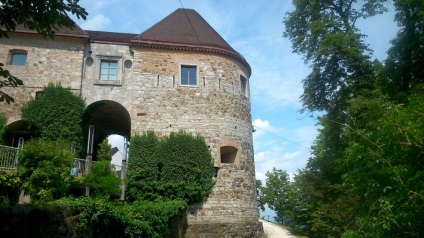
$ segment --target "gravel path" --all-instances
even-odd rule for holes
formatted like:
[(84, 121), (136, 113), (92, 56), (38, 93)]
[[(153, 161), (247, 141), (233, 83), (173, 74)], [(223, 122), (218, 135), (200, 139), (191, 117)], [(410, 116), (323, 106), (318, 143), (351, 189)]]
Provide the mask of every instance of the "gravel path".
[(295, 236), (293, 235), (287, 230), (277, 225), (267, 221), (261, 219), (258, 221), (262, 222), (265, 234), (266, 234), (268, 238), (295, 238)]

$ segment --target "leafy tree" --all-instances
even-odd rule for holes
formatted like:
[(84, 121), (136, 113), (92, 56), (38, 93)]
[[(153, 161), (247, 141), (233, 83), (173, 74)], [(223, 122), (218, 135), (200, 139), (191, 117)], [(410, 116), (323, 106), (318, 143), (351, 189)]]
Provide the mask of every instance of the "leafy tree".
[(13, 97), (12, 97), (6, 93), (2, 90), (1, 89), (5, 87), (11, 87), (15, 88), (19, 86), (23, 85), (23, 81), (12, 75), (11, 75), (9, 71), (3, 69), (4, 65), (4, 64), (0, 62), (0, 102), (4, 102), (4, 101), (9, 104), (14, 101)]
[(23, 188), (31, 197), (32, 201), (39, 202), (46, 202), (63, 197), (69, 191), (73, 178), (70, 174), (70, 170), (72, 166), (73, 159), (75, 155), (70, 149), (68, 144), (60, 144), (40, 139), (33, 139), (25, 144), (24, 148), (19, 155), (19, 162), (18, 171), (19, 177), (23, 183)]
[[(17, 25), (22, 25), (31, 30), (35, 30), (39, 33), (45, 36), (53, 36), (57, 27), (74, 27), (75, 23), (69, 18), (69, 13), (85, 20), (88, 14), (85, 9), (78, 5), (79, 0), (66, 0), (66, 2), (62, 0), (36, 1), (26, 1), (0, 0), (1, 11), (0, 12), (0, 38), (4, 37), (8, 37), (8, 32), (12, 32), (15, 31)], [(14, 102), (13, 98), (1, 90), (4, 87), (15, 87), (23, 85), (23, 81), (10, 74), (10, 72), (3, 69), (4, 64), (0, 62), (0, 98), (0, 102), (6, 101), (7, 103)]]
[(388, 57), (385, 63), (385, 68), (387, 76), (387, 81), (385, 86), (389, 89), (388, 93), (395, 99), (405, 103), (406, 96), (412, 92), (423, 94), (424, 90), (424, 73), (421, 66), (424, 64), (424, 30), (424, 6), (421, 0), (397, 0), (393, 2), (396, 9), (396, 14), (395, 19), (401, 28), (396, 37), (391, 41), (392, 45), (388, 52)]
[(297, 199), (294, 189), (290, 181), (289, 176), (286, 171), (274, 168), (273, 167), (272, 172), (267, 171), (266, 176), (266, 186), (262, 187), (261, 191), (262, 195), (261, 199), (264, 204), (265, 202), (268, 206), (270, 208), (276, 212), (277, 216), (275, 217), (276, 221), (286, 225), (293, 223), (294, 214), (293, 214), (295, 203)]
[(263, 200), (263, 196), (262, 191), (263, 190), (262, 181), (260, 180), (256, 180), (256, 198), (258, 210), (260, 210), (264, 211), (265, 209), (265, 204)]
[(362, 116), (356, 120), (348, 134), (351, 142), (346, 151), (348, 155), (349, 172), (345, 176), (346, 183), (350, 184), (360, 200), (354, 211), (361, 229), (366, 237), (385, 237), (393, 235), (397, 237), (422, 237), (424, 228), (424, 224), (420, 218), (424, 212), (424, 186), (421, 182), (424, 178), (424, 157), (423, 150), (424, 123), (422, 119), (423, 113), (423, 95), (412, 95), (406, 105), (397, 105), (377, 92), (374, 98), (358, 98), (350, 109), (351, 115), (357, 115), (359, 110)]
[(64, 88), (60, 84), (57, 85), (50, 83), (43, 90), (43, 95), (30, 100), (22, 107), (22, 119), (28, 122), (36, 131), (39, 137), (49, 141), (57, 141), (71, 143), (79, 143), (78, 147), (80, 151), (82, 147), (83, 130), (82, 129), (82, 117), (85, 106), (85, 103), (83, 99), (69, 90)]
[(295, 183), (302, 196), (306, 197), (306, 207), (310, 216), (304, 216), (300, 223), (306, 224), (310, 237), (421, 237), (424, 225), (418, 217), (424, 213), (423, 186), (421, 182), (424, 168), (422, 162), (422, 117), (423, 73), (420, 67), (424, 61), (423, 6), (422, 1), (400, 0), (393, 1), (396, 8), (396, 19), (401, 27), (384, 64), (369, 61), (369, 49), (362, 42), (362, 36), (354, 24), (358, 18), (367, 18), (385, 11), (384, 0), (361, 1), (351, 0), (344, 1), (294, 0), (296, 9), (287, 16), (285, 23), (287, 28), (285, 35), (293, 42), (293, 51), (304, 55), (305, 62), (311, 64), (312, 72), (304, 81), (304, 93), (301, 97), (306, 111), (324, 111), (324, 115), (318, 118), (321, 128), (312, 149), (312, 156), (309, 160), (306, 168), (295, 177)]
[(111, 149), (111, 145), (109, 144), (107, 139), (105, 139), (99, 144), (97, 154), (97, 161), (108, 161), (110, 162), (112, 158), (111, 159), (110, 153)]
[(294, 0), (295, 11), (288, 13), (284, 21), (286, 28), (284, 36), (290, 39), (292, 43), (293, 52), (302, 54), (306, 63), (311, 63), (312, 72), (304, 80), (304, 91), (302, 98), (305, 109), (310, 110), (324, 110), (328, 112), (336, 110), (343, 110), (346, 100), (355, 95), (359, 88), (367, 87), (372, 72), (368, 54), (369, 50), (362, 40), (363, 37), (355, 26), (356, 21), (361, 18), (368, 18), (387, 10), (383, 4), (388, 0), (374, 0), (366, 1), (348, 0), (344, 1), (332, 0)]

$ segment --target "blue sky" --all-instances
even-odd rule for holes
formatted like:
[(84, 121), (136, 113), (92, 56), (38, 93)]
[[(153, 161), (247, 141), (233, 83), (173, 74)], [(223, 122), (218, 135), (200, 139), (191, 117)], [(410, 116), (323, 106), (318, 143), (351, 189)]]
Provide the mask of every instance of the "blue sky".
[[(195, 9), (231, 46), (245, 57), (251, 66), (252, 70), (250, 85), (253, 124), (256, 129), (254, 136), (254, 142), (256, 173), (256, 178), (265, 181), (265, 173), (274, 167), (285, 170), (291, 174), (304, 167), (310, 155), (310, 148), (317, 134), (316, 121), (310, 114), (300, 114), (301, 104), (298, 99), (302, 93), (302, 80), (310, 71), (299, 55), (291, 53), (291, 43), (286, 39), (282, 37), (284, 30), (283, 20), (286, 12), (294, 10), (289, 0), (190, 0), (180, 0), (185, 8)], [(81, 0), (80, 5), (86, 8), (89, 15), (86, 21), (76, 20), (77, 24), (86, 30), (96, 30), (132, 33), (141, 33), (177, 9), (182, 7), (179, 0), (105, 0), (97, 1)], [(364, 21), (358, 21), (358, 27), (369, 36), (365, 40), (374, 51), (374, 57), (380, 60), (385, 59), (390, 40), (396, 35), (397, 27), (393, 20), (393, 11), (387, 14)], [(118, 143), (115, 138), (111, 138), (110, 143)], [(266, 216), (273, 213), (267, 211), (261, 216)]]

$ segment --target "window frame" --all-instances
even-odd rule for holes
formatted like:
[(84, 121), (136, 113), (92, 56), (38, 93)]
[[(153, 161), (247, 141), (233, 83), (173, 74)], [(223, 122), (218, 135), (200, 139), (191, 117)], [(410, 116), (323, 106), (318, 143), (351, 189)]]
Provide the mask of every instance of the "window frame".
[[(118, 86), (122, 86), (123, 76), (124, 75), (123, 70), (123, 63), (123, 58), (119, 56), (110, 56), (96, 55), (98, 56), (94, 57), (96, 69), (96, 74), (94, 84), (97, 85), (105, 85)], [(116, 62), (116, 80), (113, 80), (109, 79), (107, 80), (103, 79), (102, 81), (101, 76), (102, 70), (101, 65), (102, 67), (102, 62)]]
[[(101, 59), (99, 65), (99, 81), (119, 81), (118, 78), (118, 60), (106, 59)], [(107, 63), (108, 68), (103, 68), (103, 63)], [(102, 79), (102, 75), (103, 77), (104, 75), (107, 76), (107, 79)], [(115, 74), (110, 73), (112, 72), (110, 71), (114, 69), (115, 70)], [(111, 64), (115, 64), (115, 68), (113, 68), (112, 69)], [(103, 73), (103, 69), (107, 70), (107, 73)], [(110, 79), (112, 75), (114, 76), (114, 79)]]
[[(25, 66), (27, 65), (28, 55), (28, 51), (24, 50), (17, 49), (13, 49), (9, 51), (9, 55), (8, 59), (9, 65), (16, 66)], [(14, 64), (14, 57), (18, 55), (25, 55), (25, 59), (24, 64)]]
[[(180, 80), (179, 81), (179, 85), (185, 87), (198, 87), (199, 83), (199, 76), (198, 65), (194, 64), (180, 64), (179, 71)], [(194, 68), (195, 70), (195, 83), (193, 84), (190, 83), (190, 78), (188, 78), (187, 83), (188, 84), (183, 84), (183, 69), (185, 68)]]

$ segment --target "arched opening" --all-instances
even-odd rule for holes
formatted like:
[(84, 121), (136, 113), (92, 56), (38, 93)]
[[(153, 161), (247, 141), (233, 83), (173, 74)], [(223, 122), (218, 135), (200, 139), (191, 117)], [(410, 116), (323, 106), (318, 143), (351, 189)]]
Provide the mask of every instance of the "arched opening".
[(85, 137), (85, 146), (87, 147), (88, 142), (88, 138), (89, 126), (94, 126), (93, 141), (93, 160), (96, 160), (97, 154), (98, 145), (105, 139), (109, 136), (115, 134), (123, 137), (129, 140), (131, 136), (131, 119), (127, 109), (117, 102), (106, 100), (95, 102), (88, 106), (84, 112), (83, 121)]
[(116, 134), (112, 134), (107, 137), (108, 141), (112, 148), (110, 152), (111, 160), (111, 164), (119, 167), (122, 166), (122, 161), (125, 156), (126, 150), (125, 146), (126, 140), (125, 142), (125, 137)]
[(36, 134), (34, 130), (30, 130), (29, 127), (28, 123), (23, 120), (19, 120), (9, 124), (6, 128), (6, 140), (7, 146), (16, 147), (18, 147), (20, 138), (23, 138), (24, 141), (28, 141), (30, 139), (36, 135), (34, 134)]
[(221, 162), (222, 163), (235, 163), (237, 155), (238, 149), (232, 146), (223, 146), (220, 148)]

